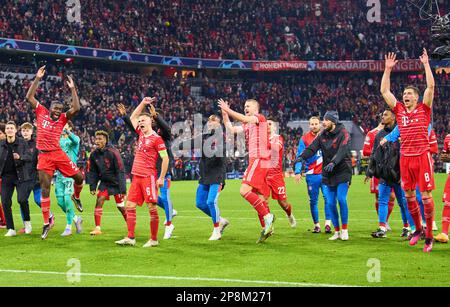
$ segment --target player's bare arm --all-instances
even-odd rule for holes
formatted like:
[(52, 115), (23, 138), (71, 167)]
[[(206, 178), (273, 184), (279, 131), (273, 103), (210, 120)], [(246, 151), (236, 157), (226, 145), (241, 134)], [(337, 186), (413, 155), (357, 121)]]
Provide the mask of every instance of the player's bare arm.
[(232, 110), (229, 106), (227, 102), (222, 99), (218, 99), (218, 105), (221, 109), (223, 111), (228, 114), (228, 115), (234, 119), (243, 123), (254, 123), (252, 124), (258, 123), (258, 121), (257, 117), (253, 116), (247, 116), (238, 112)]
[(381, 83), (381, 87), (380, 91), (384, 99), (389, 106), (390, 108), (394, 108), (396, 104), (397, 100), (394, 95), (391, 91), (390, 82), (390, 76), (393, 69), (398, 62), (396, 59), (396, 57), (395, 53), (389, 53), (389, 54), (385, 56), (385, 68)]
[(424, 66), (425, 72), (426, 77), (427, 87), (424, 93), (423, 99), (423, 103), (429, 107), (431, 108), (434, 96), (435, 84), (435, 82), (433, 74), (430, 66), (429, 59), (426, 49), (424, 47), (422, 56), (420, 56), (420, 60)]
[(44, 76), (45, 74), (45, 65), (41, 67), (40, 67), (32, 84), (29, 89), (27, 93), (26, 98), (30, 103), (34, 110), (39, 102), (35, 97), (36, 92), (40, 82)]
[(133, 125), (134, 129), (136, 129), (138, 125), (138, 119), (140, 114), (145, 110), (146, 106), (151, 105), (155, 100), (156, 102), (156, 98), (152, 97), (144, 97), (144, 98), (141, 102), (136, 108), (133, 112), (130, 117), (130, 119)]
[(222, 111), (222, 115), (224, 126), (226, 127), (227, 131), (229, 131), (234, 134), (241, 133), (243, 132), (243, 130), (242, 126), (233, 126), (230, 120), (228, 113), (223, 110)]
[(80, 101), (77, 92), (75, 84), (73, 79), (71, 76), (67, 76), (67, 80), (66, 83), (69, 88), (71, 92), (72, 98), (72, 103), (71, 108), (67, 111), (66, 115), (69, 120), (73, 118), (73, 117), (77, 115), (81, 108)]
[(169, 158), (166, 150), (165, 152), (164, 150), (165, 154), (162, 154), (161, 158), (162, 158), (161, 172), (159, 177), (157, 181), (157, 184), (160, 188), (164, 186), (164, 182), (165, 178), (168, 168), (169, 162)]

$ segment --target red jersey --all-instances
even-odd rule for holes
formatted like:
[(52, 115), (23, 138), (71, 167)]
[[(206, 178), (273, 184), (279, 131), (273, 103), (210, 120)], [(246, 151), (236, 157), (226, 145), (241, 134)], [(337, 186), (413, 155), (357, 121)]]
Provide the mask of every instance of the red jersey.
[(376, 128), (368, 132), (366, 136), (363, 148), (363, 156), (368, 157), (371, 155), (374, 145), (375, 138), (378, 133), (381, 130), (377, 128), (379, 127)]
[[(315, 175), (322, 174), (322, 171), (323, 159), (321, 150), (319, 150), (314, 156), (305, 161), (307, 170), (306, 168), (305, 174), (308, 175)], [(314, 141), (318, 134), (315, 134), (311, 131), (302, 136), (299, 146), (302, 153), (304, 149), (305, 149), (310, 146), (310, 144)]]
[(431, 130), (430, 137), (429, 135), (430, 152), (432, 154), (437, 154), (439, 150), (438, 151), (438, 146), (437, 137), (434, 130)]
[(416, 108), (411, 112), (408, 112), (402, 102), (397, 102), (393, 110), (396, 116), (397, 122), (399, 128), (401, 140), (401, 155), (406, 156), (418, 156), (430, 151), (430, 146), (428, 134), (428, 128), (431, 118), (431, 109), (423, 103), (418, 104)]
[(450, 153), (450, 134), (448, 134), (445, 138), (444, 142), (443, 153)]
[(276, 174), (283, 174), (283, 164), (284, 144), (284, 140), (282, 136), (274, 134), (270, 139), (271, 157), (271, 168), (269, 169), (268, 176), (270, 176)]
[(49, 110), (45, 107), (38, 102), (35, 110), (37, 122), (37, 136), (36, 145), (37, 149), (45, 151), (52, 151), (61, 150), (60, 143), (60, 138), (63, 130), (68, 120), (66, 113), (62, 113), (57, 121), (52, 120)]
[(270, 144), (269, 139), (268, 128), (266, 119), (262, 114), (258, 114), (253, 116), (258, 118), (258, 122), (254, 124), (250, 124), (246, 123), (243, 126), (245, 134), (246, 142), (249, 154), (249, 160), (252, 161), (255, 159), (270, 159), (270, 152), (269, 148)]
[(136, 152), (131, 173), (138, 176), (143, 177), (148, 177), (156, 174), (157, 170), (157, 163), (159, 152), (166, 150), (165, 144), (163, 140), (157, 133), (153, 131), (149, 136), (145, 136), (139, 127), (136, 130), (139, 136), (138, 140), (136, 144)]

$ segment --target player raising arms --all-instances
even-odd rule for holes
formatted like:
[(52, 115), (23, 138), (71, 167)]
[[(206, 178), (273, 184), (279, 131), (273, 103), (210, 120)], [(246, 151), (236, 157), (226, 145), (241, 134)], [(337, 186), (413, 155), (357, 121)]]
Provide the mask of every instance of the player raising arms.
[(269, 130), (271, 154), (271, 167), (267, 175), (267, 182), (271, 190), (272, 199), (277, 200), (279, 205), (285, 212), (287, 216), (289, 224), (294, 229), (297, 225), (296, 219), (292, 213), (292, 207), (287, 200), (287, 194), (283, 171), (284, 142), (284, 137), (275, 133), (278, 131), (277, 124), (273, 119), (268, 119), (267, 122)]
[(71, 76), (67, 76), (67, 84), (71, 92), (72, 98), (72, 104), (70, 109), (65, 113), (63, 113), (63, 104), (58, 101), (53, 101), (50, 106), (50, 110), (43, 106), (35, 97), (36, 91), (42, 78), (45, 76), (45, 65), (39, 69), (33, 82), (27, 93), (26, 97), (35, 111), (37, 122), (37, 148), (39, 152), (37, 169), (42, 192), (41, 205), (44, 223), (41, 239), (46, 239), (50, 228), (49, 222), (50, 202), (50, 193), (51, 183), (55, 170), (59, 170), (63, 176), (73, 178), (75, 182), (73, 200), (77, 203), (77, 208), (82, 210), (81, 203), (79, 199), (80, 193), (83, 187), (83, 176), (81, 172), (61, 148), (59, 143), (61, 134), (67, 122), (80, 112), (80, 104), (75, 84)]
[(396, 116), (401, 138), (401, 156), (400, 160), (401, 178), (402, 187), (405, 191), (409, 211), (414, 221), (416, 229), (410, 241), (409, 245), (416, 245), (421, 236), (422, 226), (419, 206), (417, 202), (415, 190), (417, 183), (422, 193), (427, 227), (425, 243), (423, 251), (429, 253), (432, 249), (433, 241), (432, 224), (434, 217), (434, 204), (432, 196), (432, 191), (435, 187), (434, 176), (432, 166), (428, 133), (428, 127), (431, 120), (431, 110), (434, 94), (435, 84), (433, 74), (429, 62), (427, 52), (424, 48), (420, 61), (423, 63), (425, 70), (427, 87), (423, 97), (423, 103), (418, 104), (419, 96), (419, 90), (412, 86), (407, 86), (403, 92), (403, 104), (397, 100), (390, 89), (390, 75), (397, 62), (395, 53), (390, 53), (385, 56), (385, 69), (382, 80), (380, 90), (383, 97)]
[[(224, 123), (227, 129), (233, 133), (241, 133), (245, 132), (245, 136), (249, 154), (249, 163), (244, 175), (240, 191), (241, 196), (247, 200), (258, 213), (258, 217), (264, 217), (260, 220), (263, 228), (260, 239), (256, 242), (258, 243), (263, 241), (272, 234), (273, 229), (274, 215), (270, 213), (267, 201), (270, 191), (266, 179), (270, 166), (270, 157), (268, 131), (266, 118), (261, 114), (259, 114), (259, 104), (256, 100), (250, 99), (245, 102), (244, 109), (245, 115), (234, 111), (230, 108), (227, 102), (220, 98), (217, 105), (221, 108)], [(240, 122), (244, 125), (233, 127), (230, 121), (229, 116)]]
[[(152, 128), (152, 116), (148, 113), (142, 113), (146, 107), (156, 100), (152, 98), (145, 97), (130, 116), (132, 124), (139, 136), (136, 146), (136, 150), (135, 157), (132, 168), (133, 179), (129, 190), (126, 208), (128, 232), (128, 236), (123, 239), (115, 242), (119, 245), (135, 245), (136, 205), (140, 206), (145, 202), (148, 206), (150, 214), (150, 219), (151, 239), (142, 247), (153, 247), (158, 245), (157, 237), (159, 220), (156, 204), (158, 200), (158, 188), (164, 186), (164, 181), (168, 168), (169, 160), (167, 151), (163, 140)], [(159, 178), (155, 180), (157, 173), (156, 167), (158, 155), (162, 158), (162, 163), (161, 172)]]
[(124, 197), (126, 193), (126, 184), (124, 164), (119, 151), (109, 144), (109, 134), (105, 131), (100, 130), (95, 132), (95, 142), (96, 148), (91, 154), (89, 158), (89, 166), (87, 174), (87, 180), (90, 186), (90, 191), (93, 196), (98, 189), (96, 205), (94, 213), (94, 217), (96, 228), (89, 233), (92, 235), (101, 235), (101, 220), (103, 212), (103, 205), (105, 200), (109, 200), (110, 195), (114, 195), (117, 208), (127, 222), (124, 201)]

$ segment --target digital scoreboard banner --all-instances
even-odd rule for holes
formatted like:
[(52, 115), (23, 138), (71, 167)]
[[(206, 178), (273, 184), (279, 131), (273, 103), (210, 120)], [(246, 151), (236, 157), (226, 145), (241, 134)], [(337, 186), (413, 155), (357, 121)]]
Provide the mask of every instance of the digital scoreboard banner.
[[(91, 48), (84, 47), (28, 41), (4, 38), (0, 38), (0, 48), (11, 49), (15, 49), (19, 51), (50, 54), (55, 55), (92, 58), (105, 60), (135, 63), (153, 65), (158, 65), (199, 69), (222, 69), (264, 71), (358, 71), (381, 72), (384, 70), (384, 61), (369, 60), (361, 61), (259, 61), (206, 59), (165, 56)], [(419, 60), (400, 60), (394, 70), (404, 72), (416, 72), (422, 70), (422, 66)], [(438, 61), (431, 61), (432, 67), (450, 67), (450, 60)]]

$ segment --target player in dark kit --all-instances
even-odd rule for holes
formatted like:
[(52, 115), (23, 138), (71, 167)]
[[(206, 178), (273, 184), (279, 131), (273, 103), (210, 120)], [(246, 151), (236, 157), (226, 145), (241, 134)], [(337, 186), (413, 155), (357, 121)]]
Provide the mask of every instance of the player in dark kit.
[(215, 115), (211, 115), (208, 119), (206, 132), (197, 136), (192, 139), (182, 143), (183, 147), (191, 149), (199, 147), (202, 151), (199, 168), (200, 173), (199, 184), (196, 194), (196, 207), (211, 218), (213, 223), (213, 231), (209, 239), (211, 241), (220, 240), (224, 230), (229, 224), (228, 220), (220, 216), (220, 212), (218, 204), (219, 195), (225, 185), (226, 169), (226, 165), (225, 138), (219, 117)]
[(30, 103), (36, 114), (37, 130), (37, 135), (36, 146), (39, 151), (37, 169), (42, 192), (41, 207), (44, 220), (44, 224), (41, 238), (46, 240), (50, 227), (49, 217), (50, 211), (50, 195), (51, 181), (56, 170), (59, 170), (63, 176), (72, 178), (75, 182), (74, 187), (74, 194), (72, 198), (76, 204), (78, 210), (83, 210), (79, 198), (83, 186), (83, 176), (81, 172), (60, 147), (60, 137), (65, 126), (68, 121), (78, 114), (80, 108), (80, 104), (74, 81), (70, 76), (67, 76), (67, 83), (72, 95), (72, 106), (67, 112), (63, 113), (63, 104), (57, 100), (51, 103), (50, 110), (43, 106), (35, 97), (36, 91), (42, 78), (45, 76), (45, 65), (37, 71), (36, 77), (28, 91), (26, 98)]
[[(324, 129), (294, 162), (302, 162), (313, 156), (320, 149), (323, 155), (323, 166), (322, 183), (325, 185), (323, 190), (328, 207), (332, 214), (332, 222), (335, 229), (335, 234), (329, 240), (349, 240), (347, 225), (348, 225), (348, 213), (347, 196), (349, 187), (351, 182), (352, 172), (351, 156), (349, 146), (350, 136), (343, 124), (339, 122), (338, 113), (334, 111), (329, 111), (324, 114), (323, 125)], [(340, 231), (339, 217), (336, 199), (339, 203), (342, 223), (342, 231)]]
[(97, 199), (94, 213), (95, 229), (89, 233), (92, 235), (98, 235), (102, 234), (101, 229), (101, 220), (103, 212), (103, 205), (106, 200), (109, 200), (111, 195), (114, 196), (117, 208), (120, 211), (126, 223), (126, 213), (124, 200), (126, 193), (126, 184), (124, 164), (119, 151), (109, 143), (109, 136), (107, 132), (99, 130), (95, 134), (95, 143), (97, 148), (92, 152), (89, 158), (89, 165), (87, 175), (87, 181), (90, 186), (90, 193), (94, 196), (97, 192)]
[(386, 102), (395, 114), (400, 132), (401, 142), (401, 148), (400, 167), (402, 188), (405, 190), (409, 211), (414, 221), (416, 229), (410, 241), (410, 245), (416, 245), (421, 236), (422, 228), (420, 209), (416, 197), (416, 186), (418, 185), (423, 197), (422, 199), (425, 207), (426, 229), (426, 237), (423, 252), (429, 252), (432, 250), (433, 242), (432, 226), (434, 218), (434, 202), (432, 196), (432, 192), (435, 188), (434, 175), (431, 158), (428, 132), (428, 128), (431, 120), (432, 105), (434, 96), (435, 83), (428, 56), (425, 48), (420, 59), (425, 69), (427, 87), (423, 96), (423, 102), (419, 103), (420, 92), (416, 87), (408, 86), (403, 90), (403, 102), (398, 101), (390, 89), (390, 74), (397, 63), (395, 53), (389, 53), (385, 58), (385, 70), (382, 79), (380, 91)]

